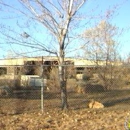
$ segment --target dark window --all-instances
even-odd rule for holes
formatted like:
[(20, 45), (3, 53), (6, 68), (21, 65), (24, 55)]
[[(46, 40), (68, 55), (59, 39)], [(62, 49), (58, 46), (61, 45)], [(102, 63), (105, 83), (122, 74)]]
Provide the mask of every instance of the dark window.
[(0, 75), (7, 74), (7, 68), (5, 67), (0, 67)]

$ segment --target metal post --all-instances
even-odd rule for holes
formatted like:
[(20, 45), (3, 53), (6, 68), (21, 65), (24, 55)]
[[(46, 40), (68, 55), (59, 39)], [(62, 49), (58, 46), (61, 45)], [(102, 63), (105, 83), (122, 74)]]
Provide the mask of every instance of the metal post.
[(43, 66), (41, 64), (41, 73), (42, 71), (41, 76), (41, 110), (43, 114), (44, 108), (44, 87), (43, 74)]
[(43, 79), (42, 77), (41, 88), (41, 110), (43, 114), (44, 108), (44, 93), (43, 95), (44, 91)]

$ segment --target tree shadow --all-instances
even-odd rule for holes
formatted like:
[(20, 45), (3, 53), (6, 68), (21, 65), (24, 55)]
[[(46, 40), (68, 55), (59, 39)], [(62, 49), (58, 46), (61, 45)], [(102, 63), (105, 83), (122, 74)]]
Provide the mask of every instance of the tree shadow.
[[(17, 90), (15, 91), (9, 95), (4, 95), (0, 97), (0, 99), (18, 99), (33, 100), (40, 100), (41, 98), (41, 90)], [(47, 100), (56, 99), (60, 97), (60, 92), (50, 92), (44, 91), (43, 96), (45, 100)]]
[(92, 99), (96, 100), (94, 101), (98, 101), (102, 103), (104, 103), (102, 104), (106, 107), (115, 107), (115, 106), (119, 107), (119, 104), (122, 108), (129, 105), (130, 105), (130, 90), (126, 89), (121, 89), (123, 90), (112, 90), (101, 92), (99, 92), (95, 91), (84, 94), (80, 94), (72, 93), (72, 94), (69, 98), (69, 102), (71, 107), (80, 109), (81, 108), (87, 108), (87, 102)]
[(111, 101), (108, 101), (103, 103), (105, 107), (109, 107), (113, 106), (124, 103), (129, 102), (130, 105), (130, 97), (127, 98), (119, 99)]
[(103, 104), (107, 107), (109, 107), (123, 104), (126, 105), (124, 104), (130, 105), (130, 94), (129, 96), (130, 90), (111, 90), (113, 91), (108, 91), (110, 92), (106, 93), (106, 95), (102, 96), (102, 97), (104, 101), (103, 100), (104, 103)]

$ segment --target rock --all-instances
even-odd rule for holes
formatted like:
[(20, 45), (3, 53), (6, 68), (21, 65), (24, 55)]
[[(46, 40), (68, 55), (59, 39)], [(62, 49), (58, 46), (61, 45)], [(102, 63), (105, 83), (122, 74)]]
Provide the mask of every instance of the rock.
[(93, 100), (89, 102), (88, 105), (89, 108), (95, 108), (99, 109), (100, 108), (104, 108), (104, 105), (101, 103)]

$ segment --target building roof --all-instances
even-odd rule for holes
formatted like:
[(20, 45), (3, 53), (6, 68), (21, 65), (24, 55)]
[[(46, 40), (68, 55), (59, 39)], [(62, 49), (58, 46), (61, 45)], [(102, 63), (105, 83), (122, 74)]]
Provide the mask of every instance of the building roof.
[[(56, 57), (48, 56), (44, 56), (42, 57), (32, 57), (28, 58), (28, 57), (19, 58), (1, 59), (0, 62), (0, 66), (17, 65), (24, 65), (24, 62), (27, 61), (55, 61), (59, 59)], [(97, 65), (95, 61), (91, 60), (82, 59), (70, 58), (65, 58), (66, 61), (70, 61), (74, 62), (74, 65), (79, 66), (95, 66)], [(98, 61), (98, 64), (102, 66), (106, 64), (106, 62), (104, 61)], [(116, 63), (119, 65), (121, 65), (121, 62)]]

